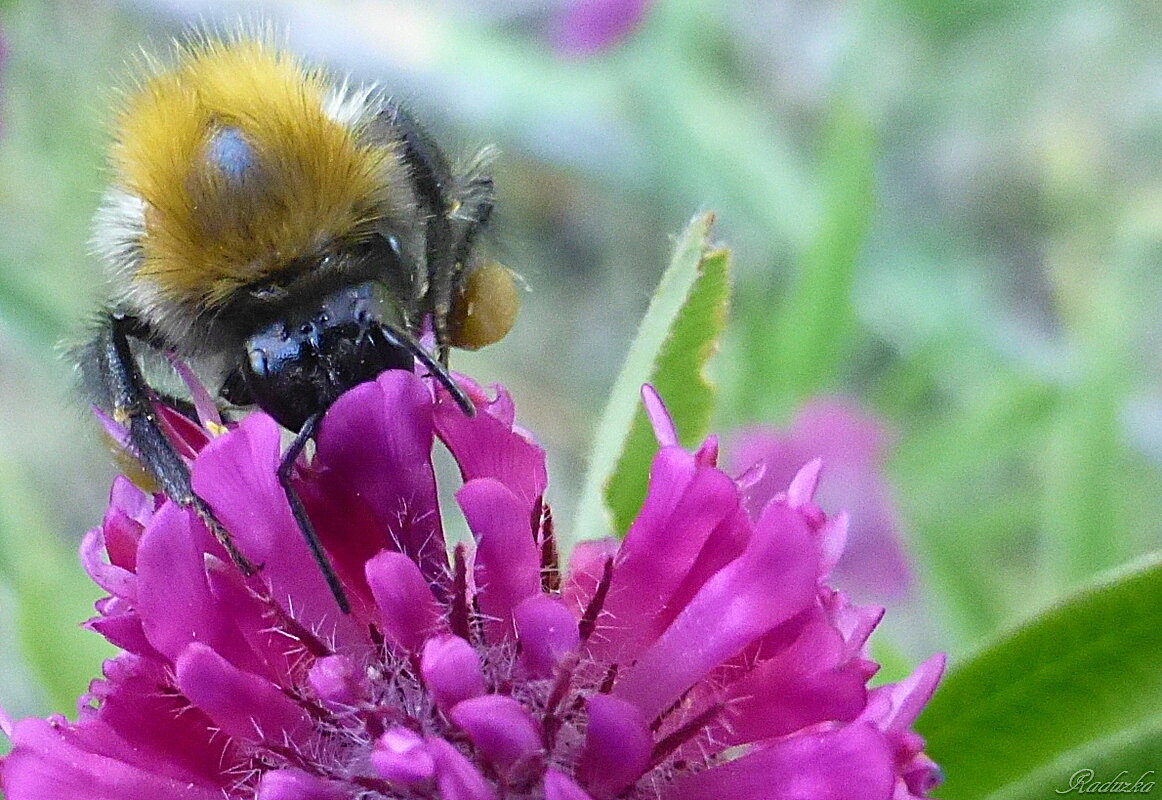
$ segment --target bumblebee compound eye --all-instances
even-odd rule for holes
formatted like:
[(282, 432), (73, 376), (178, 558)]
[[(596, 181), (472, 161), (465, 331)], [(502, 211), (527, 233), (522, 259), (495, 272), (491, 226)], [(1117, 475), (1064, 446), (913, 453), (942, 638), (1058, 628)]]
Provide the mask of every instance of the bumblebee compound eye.
[(520, 298), (513, 272), (496, 261), (487, 261), (469, 274), (454, 304), (450, 320), (453, 346), (468, 350), (476, 350), (501, 340), (508, 334), (514, 324), (520, 305)]

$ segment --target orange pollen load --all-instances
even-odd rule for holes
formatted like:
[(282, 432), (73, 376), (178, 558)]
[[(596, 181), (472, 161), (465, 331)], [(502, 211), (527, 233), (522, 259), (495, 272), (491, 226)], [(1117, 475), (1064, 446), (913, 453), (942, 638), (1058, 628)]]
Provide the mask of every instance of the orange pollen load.
[(467, 277), (460, 295), (454, 306), (451, 322), (453, 345), (466, 350), (476, 350), (499, 341), (505, 337), (512, 328), (519, 310), (520, 297), (512, 271), (495, 261), (487, 261), (471, 272)]

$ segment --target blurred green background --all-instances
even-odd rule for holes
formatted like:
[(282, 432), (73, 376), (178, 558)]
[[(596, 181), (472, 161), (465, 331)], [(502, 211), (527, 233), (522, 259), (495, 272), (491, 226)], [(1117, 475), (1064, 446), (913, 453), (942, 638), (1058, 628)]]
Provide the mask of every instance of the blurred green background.
[(523, 422), (550, 452), (551, 496), (559, 519), (569, 519), (593, 425), (678, 231), (695, 211), (716, 211), (718, 238), (735, 250), (736, 291), (729, 332), (712, 370), (721, 390), (717, 431), (757, 421), (783, 425), (806, 398), (837, 392), (855, 398), (895, 434), (887, 470), (919, 583), (900, 608), (889, 610), (883, 641), (905, 663), (941, 648), (956, 657), (1094, 576), (1162, 545), (1162, 383), (1159, 379), (1162, 227), (1162, 7), (1155, 2), (1060, 0), (758, 0), (715, 3), (658, 0), (622, 41), (589, 55), (567, 54), (553, 43), (563, 4), (469, 0), (268, 2), (130, 2), (0, 0), (0, 34), (7, 52), (0, 79), (0, 705), (15, 715), (68, 709), (104, 652), (94, 634), (60, 635), (86, 617), (94, 598), (72, 553), (82, 533), (98, 522), (114, 470), (76, 396), (58, 345), (81, 329), (104, 293), (98, 267), (85, 252), (89, 223), (101, 191), (110, 102), (141, 47), (157, 52), (189, 22), (266, 18), (306, 57), (381, 83), (409, 102), (454, 154), (489, 141), (498, 144), (499, 219), (492, 249), (528, 283), (523, 314), (511, 337), (493, 349), (456, 357), (457, 368), (512, 390)]

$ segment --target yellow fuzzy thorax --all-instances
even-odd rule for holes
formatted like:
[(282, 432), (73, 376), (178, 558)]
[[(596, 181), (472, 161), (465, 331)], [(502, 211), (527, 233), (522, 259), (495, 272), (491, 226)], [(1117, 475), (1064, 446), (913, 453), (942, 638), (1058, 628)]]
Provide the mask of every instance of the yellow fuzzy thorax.
[[(396, 152), (387, 144), (362, 141), (359, 132), (328, 117), (323, 106), (331, 85), (320, 73), (307, 69), (292, 56), (261, 40), (206, 41), (182, 48), (175, 68), (158, 70), (127, 96), (118, 124), (112, 160), (118, 184), (144, 201), (145, 234), (141, 242), (142, 261), (133, 279), (150, 281), (169, 299), (214, 307), (239, 287), (269, 277), (300, 259), (320, 254), (332, 241), (365, 235), (378, 218), (391, 212), (391, 187), (400, 168)], [(242, 156), (220, 157), (213, 149), (225, 133)]]

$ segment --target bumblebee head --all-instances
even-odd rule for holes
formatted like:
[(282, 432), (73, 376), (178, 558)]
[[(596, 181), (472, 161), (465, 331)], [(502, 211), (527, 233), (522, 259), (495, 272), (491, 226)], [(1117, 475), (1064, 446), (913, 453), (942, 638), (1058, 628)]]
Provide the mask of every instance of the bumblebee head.
[(246, 358), (237, 374), (250, 397), (287, 429), (298, 431), (313, 414), (330, 406), (343, 391), (388, 369), (411, 369), (414, 359), (412, 350), (402, 344), (395, 332), (401, 327), (398, 311), (377, 282), (341, 287), (318, 303), (302, 305), (259, 328), (245, 339)]

